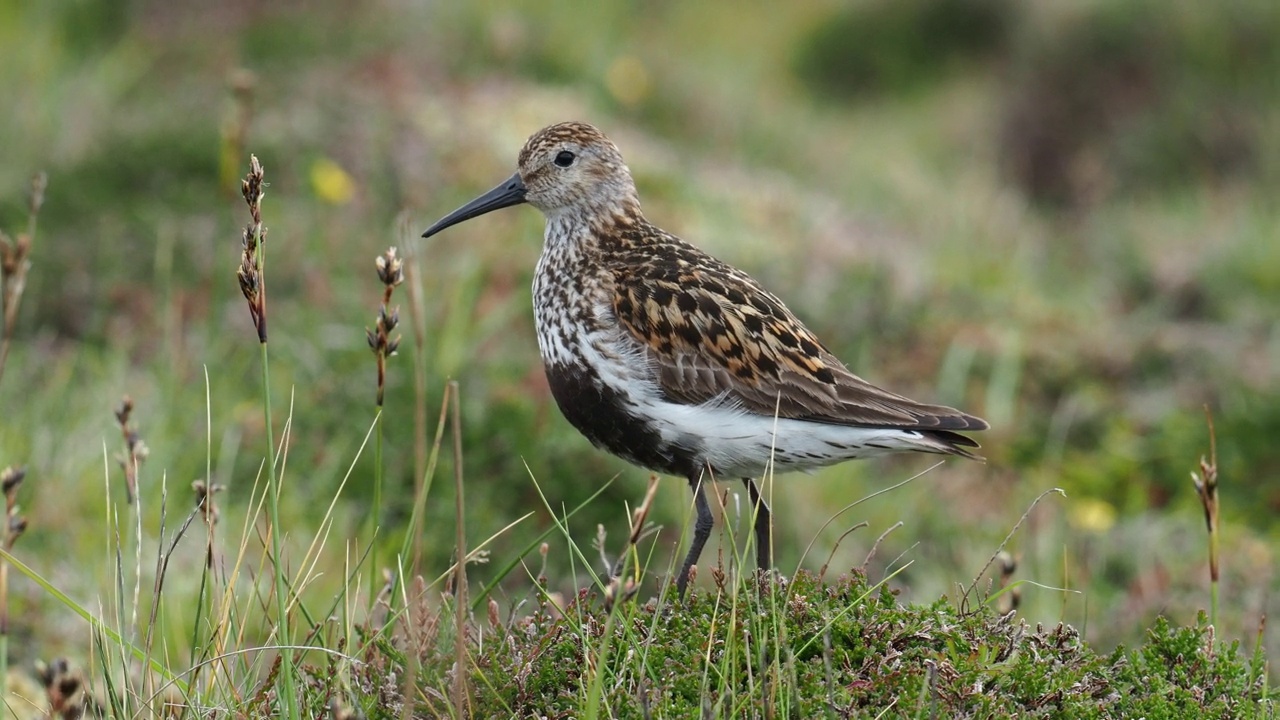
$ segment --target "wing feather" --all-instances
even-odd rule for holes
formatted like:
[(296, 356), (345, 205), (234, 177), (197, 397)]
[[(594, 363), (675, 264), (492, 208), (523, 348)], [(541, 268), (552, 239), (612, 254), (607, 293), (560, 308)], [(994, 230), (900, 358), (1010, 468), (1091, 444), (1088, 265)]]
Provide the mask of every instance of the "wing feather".
[(949, 407), (920, 403), (877, 387), (850, 372), (780, 301), (748, 276), (670, 235), (666, 236), (679, 252), (666, 252), (624, 262), (614, 268), (614, 312), (620, 324), (639, 342), (655, 369), (658, 384), (669, 399), (690, 405), (714, 401), (735, 404), (750, 412), (836, 424), (928, 430), (983, 430), (987, 422)]

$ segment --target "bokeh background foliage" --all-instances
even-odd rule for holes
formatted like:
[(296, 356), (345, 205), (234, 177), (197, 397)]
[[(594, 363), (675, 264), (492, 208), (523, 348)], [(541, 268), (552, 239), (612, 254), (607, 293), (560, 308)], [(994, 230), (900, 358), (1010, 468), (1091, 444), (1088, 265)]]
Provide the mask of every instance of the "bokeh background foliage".
[[(267, 168), (275, 407), (294, 408), (283, 520), (298, 544), (315, 532), (318, 498), (332, 498), (373, 417), (374, 369), (363, 336), (380, 296), (372, 259), (390, 243), (420, 256), (428, 309), (425, 357), (406, 344), (390, 365), (385, 442), (387, 549), (398, 546), (415, 473), (412, 362), (426, 363), (433, 409), (447, 377), (462, 383), (469, 531), (482, 539), (529, 510), (539, 514), (494, 542), (494, 557), (508, 557), (550, 524), (538, 495), (572, 508), (616, 475), (604, 496), (571, 521), (576, 535), (625, 534), (623, 504), (641, 496), (646, 474), (593, 450), (558, 416), (540, 376), (528, 294), (542, 221), (531, 209), (489, 216), (424, 244), (415, 238), (428, 222), (509, 174), (522, 139), (545, 123), (580, 117), (603, 127), (627, 155), (651, 219), (754, 274), (783, 297), (860, 375), (904, 393), (960, 405), (991, 420), (983, 464), (950, 462), (818, 534), (809, 564), (821, 563), (853, 521), (872, 523), (835, 549), (834, 568), (859, 564), (876, 536), (901, 519), (877, 554), (880, 567), (905, 552), (915, 563), (892, 580), (908, 600), (931, 601), (969, 581), (1035, 496), (1056, 485), (1069, 497), (1037, 507), (1012, 545), (1021, 578), (1081, 590), (1082, 596), (1026, 588), (1021, 611), (1034, 620), (1068, 619), (1104, 648), (1134, 638), (1161, 612), (1189, 621), (1207, 601), (1203, 519), (1187, 474), (1209, 446), (1203, 407), (1216, 421), (1224, 508), (1224, 637), (1251, 637), (1262, 613), (1277, 614), (1274, 569), (1280, 498), (1280, 50), (1280, 5), (1274, 2), (933, 0), (775, 3), (563, 2), (541, 8), (501, 2), (0, 2), (0, 139), (0, 229), (24, 228), (29, 175), (44, 168), (50, 181), (14, 352), (0, 386), (0, 464), (27, 465), (25, 558), (86, 603), (102, 591), (103, 476), (119, 438), (110, 411), (127, 392), (151, 452), (143, 477), (144, 513), (156, 515), (161, 477), (179, 489), (205, 474), (207, 433), (228, 516), (240, 517), (263, 453), (254, 336), (233, 278), (243, 212), (235, 185), (253, 151)], [(835, 509), (928, 466), (921, 458), (853, 464), (775, 482), (779, 567), (789, 568)], [(20, 652), (49, 657), (79, 643), (83, 631), (34, 587), (15, 585)], [(438, 483), (428, 510), (426, 570), (444, 568), (452, 550), (453, 490)], [(339, 501), (339, 532), (356, 535), (367, 516), (372, 473), (366, 452)], [(658, 503), (660, 557), (672, 554), (689, 502), (681, 480), (666, 479)], [(551, 552), (552, 583), (571, 588), (567, 554)], [(205, 422), (205, 367), (210, 375), (212, 427)]]

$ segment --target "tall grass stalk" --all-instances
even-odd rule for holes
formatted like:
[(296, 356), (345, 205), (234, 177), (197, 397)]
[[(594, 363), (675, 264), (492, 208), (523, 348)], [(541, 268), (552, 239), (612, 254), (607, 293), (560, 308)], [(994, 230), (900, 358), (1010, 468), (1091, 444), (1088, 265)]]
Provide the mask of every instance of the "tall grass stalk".
[(373, 505), (371, 513), (370, 553), (369, 582), (370, 601), (372, 602), (377, 594), (381, 578), (378, 559), (378, 541), (380, 532), (381, 520), (383, 473), (383, 412), (380, 402), (375, 412), (374, 427), (374, 474)]
[[(212, 411), (212, 397), (207, 364), (202, 369), (205, 382), (205, 410), (206, 450), (204, 479), (192, 482), (192, 488), (196, 495), (196, 507), (201, 511), (206, 527), (206, 545), (205, 560), (196, 597), (196, 610), (193, 617), (202, 618), (208, 611), (209, 638), (211, 642), (216, 634), (213, 595), (213, 588), (216, 581), (215, 530), (218, 514), (213, 495), (225, 488), (213, 479), (212, 441), (213, 422)], [(198, 621), (192, 624), (190, 660), (193, 669), (190, 684), (198, 692), (201, 665), (199, 660), (202, 655), (202, 630), (206, 624)]]
[[(657, 475), (650, 475), (647, 490), (642, 502), (629, 516), (630, 530), (625, 545), (612, 565), (608, 582), (604, 589), (604, 602), (608, 613), (601, 637), (601, 644), (593, 659), (588, 653), (587, 664), (590, 677), (585, 702), (585, 717), (591, 720), (599, 716), (603, 702), (606, 674), (614, 644), (614, 628), (619, 624), (619, 615), (626, 613), (620, 621), (624, 629), (630, 627), (629, 618), (634, 614), (632, 601), (640, 589), (646, 564), (641, 562), (638, 543), (656, 532), (656, 528), (647, 522), (659, 484)], [(606, 564), (605, 539), (601, 529), (597, 548)]]
[[(993, 565), (999, 560), (1005, 552), (1006, 548), (1021, 527), (1029, 518), (1032, 512), (1041, 501), (1052, 494), (1065, 498), (1066, 494), (1064, 490), (1055, 487), (1042, 492), (1033, 500), (1018, 520), (1008, 532), (984, 565), (974, 577), (968, 587), (964, 588), (961, 596), (962, 610), (967, 610), (970, 597), (974, 596), (979, 583)], [(1065, 618), (1065, 605), (1066, 599), (1065, 590), (1067, 586), (1066, 557), (1064, 553), (1064, 605), (1063, 612)], [(989, 598), (983, 597), (979, 602), (986, 602)]]
[(267, 441), (267, 459), (268, 479), (267, 502), (270, 525), (270, 538), (277, 616), (276, 638), (281, 659), (279, 692), (283, 695), (286, 715), (291, 720), (299, 720), (299, 713), (290, 629), (288, 619), (288, 589), (281, 537), (283, 530), (279, 518), (280, 479), (278, 472), (270, 393), (271, 386), (268, 347), (266, 287), (265, 280), (265, 229), (261, 220), (261, 200), (265, 193), (264, 171), (256, 156), (251, 155), (249, 173), (242, 182), (242, 193), (251, 213), (252, 221), (244, 230), (242, 241), (243, 249), (242, 263), (237, 275), (258, 334), (260, 354), (264, 424)]
[[(614, 638), (614, 628), (617, 616), (622, 612), (623, 603), (616, 603), (609, 609), (601, 637), (600, 645), (594, 658), (587, 657), (587, 673), (590, 677), (584, 711), (586, 720), (594, 720), (599, 717), (601, 705), (603, 704), (604, 685)], [(585, 618), (581, 623), (586, 624)]]
[[(417, 518), (417, 501), (420, 496), (425, 500), (424, 485), (428, 485), (427, 406), (427, 362), (425, 350), (426, 326), (425, 294), (422, 280), (421, 247), (422, 243), (415, 232), (410, 229), (410, 215), (403, 211), (397, 219), (398, 234), (408, 249), (406, 259), (410, 265), (408, 276), (409, 312), (414, 354), (412, 363), (414, 387), (414, 460), (415, 504), (412, 517)], [(415, 533), (416, 526), (412, 521), (408, 531), (414, 535), (412, 560), (409, 567), (411, 574), (417, 574), (422, 549), (420, 535)], [(407, 542), (401, 553), (401, 564), (409, 557)]]
[[(3, 549), (7, 552), (11, 551), (18, 537), (26, 530), (27, 522), (19, 513), (17, 502), (17, 491), (25, 477), (25, 468), (7, 467), (0, 474), (0, 486), (3, 490), (5, 505), (3, 536)], [(0, 557), (0, 701), (7, 704), (8, 652), (9, 627), (8, 587), (9, 565)]]
[(0, 231), (0, 315), (3, 319), (3, 325), (0, 329), (0, 378), (3, 376), (9, 353), (26, 280), (27, 273), (30, 268), (29, 254), (35, 238), (39, 212), (44, 200), (44, 194), (47, 184), (47, 175), (40, 171), (32, 179), (27, 232), (12, 239)]
[(456, 380), (448, 383), (449, 394), (452, 399), (451, 426), (455, 464), (456, 546), (457, 559), (454, 583), (454, 597), (456, 606), (454, 695), (457, 718), (470, 717), (471, 713), (467, 711), (468, 700), (467, 675), (466, 623), (468, 614), (466, 567), (467, 559), (465, 524), (465, 509), (463, 479), (463, 459), (459, 395), (459, 386)]
[(1216, 454), (1216, 435), (1211, 414), (1207, 406), (1205, 410), (1210, 438), (1210, 454), (1208, 460), (1202, 455), (1199, 461), (1199, 471), (1191, 471), (1191, 477), (1204, 511), (1209, 541), (1210, 602), (1210, 622), (1216, 629), (1218, 616), (1220, 575), (1219, 558), (1219, 535), (1218, 468)]
[[(279, 512), (280, 482), (276, 467), (276, 455), (270, 397), (270, 377), (267, 346), (265, 341), (260, 343), (262, 378), (262, 392), (268, 453), (268, 506), (271, 528), (270, 532), (277, 614), (277, 637), (282, 656), (281, 677), (281, 692), (284, 696), (287, 715), (291, 720), (296, 720), (300, 717), (297, 702), (292, 654), (288, 649), (291, 645), (291, 635), (288, 619), (288, 597), (285, 568), (282, 553), (282, 529)], [(259, 266), (265, 269), (265, 261)]]
[(391, 337), (399, 321), (399, 308), (389, 309), (395, 287), (403, 282), (403, 260), (398, 257), (396, 248), (392, 246), (384, 253), (376, 258), (375, 264), (378, 276), (383, 285), (383, 295), (376, 322), (375, 330), (366, 329), (367, 341), (376, 358), (376, 405), (374, 461), (374, 496), (371, 517), (372, 527), (370, 565), (370, 597), (374, 597), (378, 590), (381, 574), (377, 550), (381, 521), (383, 473), (382, 455), (383, 427), (383, 413), (386, 379), (386, 362), (389, 357), (396, 354), (400, 341), (400, 336)]
[[(39, 210), (43, 203), (47, 177), (42, 171), (32, 178), (27, 232), (12, 240), (0, 231), (0, 333), (0, 378), (2, 378), (10, 349), (27, 273), (30, 268), (29, 254), (35, 237)], [(17, 538), (26, 529), (26, 520), (17, 513), (16, 492), (25, 475), (25, 468), (6, 467), (0, 474), (6, 509), (3, 528), (0, 535), (3, 539), (3, 550), (10, 551)], [(7, 704), (9, 618), (8, 597), (8, 565), (0, 558), (0, 702)]]
[[(430, 491), (441, 448), (448, 410), (452, 401), (447, 384), (441, 404), (435, 433), (426, 467), (421, 477), (416, 480), (417, 485), (410, 519), (402, 543), (400, 552), (401, 562), (410, 557), (410, 574), (416, 574), (421, 558), (420, 527), (425, 510), (426, 500)], [(412, 557), (410, 554), (412, 544)]]

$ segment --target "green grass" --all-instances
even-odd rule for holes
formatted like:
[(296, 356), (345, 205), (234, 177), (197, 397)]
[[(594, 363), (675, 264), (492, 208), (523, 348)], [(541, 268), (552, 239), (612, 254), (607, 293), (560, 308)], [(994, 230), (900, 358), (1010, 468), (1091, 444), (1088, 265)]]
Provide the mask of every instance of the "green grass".
[[(814, 681), (885, 651), (868, 635), (833, 636), (831, 652), (789, 606), (758, 608), (751, 587), (731, 574), (718, 603), (707, 570), (687, 612), (658, 595), (690, 510), (684, 482), (661, 479), (636, 597), (605, 614), (597, 600), (563, 602), (561, 620), (548, 620), (551, 598), (604, 592), (588, 581), (597, 526), (618, 538), (648, 474), (594, 451), (558, 416), (539, 374), (528, 290), (542, 223), (533, 210), (494, 215), (428, 243), (416, 238), (424, 224), (510, 173), (520, 142), (544, 123), (578, 116), (602, 126), (627, 154), (651, 219), (753, 273), (782, 296), (860, 375), (907, 394), (956, 404), (992, 420), (983, 464), (950, 462), (820, 528), (835, 510), (928, 467), (920, 458), (848, 465), (773, 481), (778, 566), (784, 570), (834, 568), (811, 595), (818, 616), (837, 614), (823, 593), (862, 594), (862, 577), (887, 578), (895, 604), (877, 591), (850, 607), (851, 616), (911, 628), (934, 614), (967, 628), (1004, 627), (990, 611), (945, 615), (1031, 501), (1052, 486), (1068, 494), (1034, 509), (1007, 549), (1018, 559), (1018, 620), (1079, 629), (1076, 661), (1134, 702), (1160, 702), (1209, 677), (1247, 696), (1238, 680), (1280, 647), (1258, 618), (1278, 612), (1274, 560), (1280, 344), (1274, 153), (1258, 150), (1256, 166), (1147, 184), (1140, 156), (1115, 169), (1078, 156), (1085, 199), (1065, 209), (1038, 201), (1007, 169), (1006, 113), (1021, 89), (980, 56), (851, 98), (827, 97), (794, 73), (798, 56), (838, 8), (821, 2), (752, 13), (721, 3), (642, 7), (610, 2), (587, 38), (572, 7), (534, 14), (501, 4), (387, 8), (139, 13), (116, 5), (0, 3), (2, 137), (13, 138), (0, 173), (0, 231), (24, 232), (30, 174), (43, 168), (50, 176), (11, 354), (0, 382), (0, 464), (28, 468), (17, 502), (30, 527), (11, 552), (45, 583), (9, 572), (10, 669), (24, 679), (37, 659), (70, 658), (100, 700), (138, 709), (162, 682), (197, 705), (267, 714), (279, 705), (272, 635), (278, 611), (270, 558), (280, 558), (293, 598), (291, 638), (316, 649), (298, 656), (300, 714), (316, 714), (332, 697), (392, 717), (398, 692), (437, 712), (455, 713), (445, 671), (458, 649), (447, 581), (456, 543), (453, 436), (443, 435), (445, 381), (458, 380), (467, 544), (489, 554), (466, 568), (477, 618), (496, 602), (501, 629), (473, 620), (470, 685), (475, 709), (567, 707), (635, 714), (644, 695), (656, 717), (708, 703), (726, 716), (764, 701), (825, 714)], [(900, 696), (888, 715), (928, 716), (935, 707), (997, 716), (1060, 688), (968, 646), (921, 642), (899, 674), (841, 683), (834, 702), (873, 716)], [(236, 188), (251, 151), (267, 166), (271, 334), (269, 384), (234, 277), (244, 211)], [(405, 341), (387, 369), (385, 404), (375, 424), (376, 371), (361, 331), (374, 325), (375, 256), (397, 245), (420, 301), (401, 297)], [(1196, 614), (1210, 604), (1204, 519), (1188, 474), (1208, 450), (1204, 404), (1217, 425), (1223, 574), (1213, 643)], [(1215, 78), (1213, 34), (1236, 32), (1241, 22), (1192, 12), (1161, 20), (1161, 37), (1202, 45), (1169, 70)], [(135, 507), (124, 503), (113, 410), (125, 394), (135, 399), (134, 424), (149, 448)], [(201, 520), (179, 538), (157, 597), (157, 557), (195, 504), (187, 489), (193, 480), (222, 485), (211, 569)], [(1164, 674), (1166, 691), (1136, 698), (1133, 670), (1190, 641), (1200, 679)], [(1053, 4), (1013, 21), (1013, 40), (999, 49), (1023, 71), (1042, 67), (1027, 41), (1055, 30)], [(541, 652), (604, 669), (568, 678), (550, 660), (538, 690), (512, 696), (505, 679)], [(1186, 112), (1168, 137), (1139, 133), (1127, 154), (1194, 134), (1198, 114)], [(280, 447), (278, 522), (265, 522), (270, 447)], [(999, 696), (936, 695), (952, 668)], [(413, 659), (387, 637), (434, 632), (426, 654)], [(747, 534), (737, 527), (706, 550), (734, 560)], [(1235, 93), (1271, 61), (1265, 52), (1236, 69)], [(1275, 97), (1253, 92), (1257, 122), (1276, 117)], [(404, 568), (403, 578), (377, 603), (382, 568)], [(144, 678), (130, 649), (147, 646), (158, 673)], [(349, 200), (331, 191), (334, 164), (354, 183)], [(774, 642), (763, 661), (737, 631)], [(1271, 11), (1241, 0), (1230, 18)], [(708, 638), (721, 638), (724, 655), (705, 660)], [(538, 634), (514, 631), (524, 618), (538, 618)], [(663, 633), (678, 622), (692, 648)], [(1123, 15), (1106, 32), (1133, 32)], [(1063, 27), (1085, 33), (1088, 14)]]
[[(962, 613), (946, 598), (928, 605), (905, 606), (886, 588), (856, 571), (825, 580), (803, 571), (787, 583), (738, 579), (722, 591), (701, 591), (683, 605), (671, 595), (606, 611), (595, 594), (584, 590), (561, 611), (543, 603), (478, 630), (473, 711), (480, 718), (581, 712), (627, 718), (696, 716), (708, 712), (717, 717), (835, 717), (887, 715), (897, 717), (985, 717), (1038, 716), (1101, 717), (1266, 716), (1271, 702), (1262, 658), (1242, 659), (1239, 647), (1220, 644), (1204, 617), (1183, 628), (1158, 620), (1140, 647), (1101, 655), (1082, 642), (1077, 631), (1067, 625), (1029, 626), (1012, 614), (998, 614), (984, 604)], [(446, 711), (426, 704), (430, 715)]]

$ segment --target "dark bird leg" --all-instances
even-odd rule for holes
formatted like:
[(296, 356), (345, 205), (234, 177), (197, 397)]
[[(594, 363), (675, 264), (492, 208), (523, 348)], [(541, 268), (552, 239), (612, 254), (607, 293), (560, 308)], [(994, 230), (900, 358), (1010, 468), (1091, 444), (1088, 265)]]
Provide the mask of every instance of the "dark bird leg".
[(771, 568), (771, 512), (753, 478), (745, 477), (743, 481), (746, 487), (751, 505), (755, 515), (754, 527), (756, 536), (756, 544), (757, 562), (759, 570), (768, 572)]
[(697, 562), (710, 535), (714, 524), (714, 519), (705, 492), (703, 477), (703, 471), (689, 476), (689, 480), (694, 496), (696, 512), (696, 517), (692, 542), (676, 582), (679, 595), (682, 599), (686, 591), (692, 566)]

